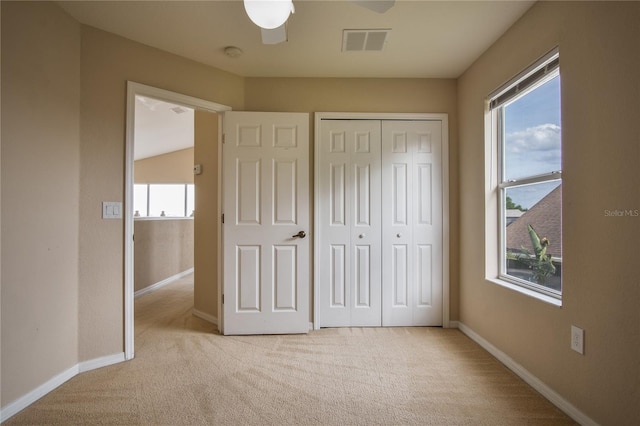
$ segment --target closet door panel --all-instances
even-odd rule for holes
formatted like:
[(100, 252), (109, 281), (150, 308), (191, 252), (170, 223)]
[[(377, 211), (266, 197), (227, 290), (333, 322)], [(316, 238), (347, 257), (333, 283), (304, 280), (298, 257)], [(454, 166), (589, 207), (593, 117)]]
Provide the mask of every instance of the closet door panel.
[(380, 210), (381, 196), (380, 192), (381, 182), (380, 168), (381, 164), (381, 130), (379, 121), (351, 120), (341, 124), (349, 128), (350, 158), (352, 169), (351, 187), (353, 190), (351, 200), (351, 225), (350, 230), (352, 251), (351, 264), (352, 268), (350, 281), (353, 297), (351, 301), (351, 326), (380, 326), (382, 322), (381, 307), (381, 214)]
[(347, 290), (346, 285), (346, 280), (347, 260), (345, 246), (340, 244), (330, 246), (330, 261), (329, 280), (330, 298), (329, 303), (331, 308), (346, 308), (346, 294)]
[(392, 303), (394, 307), (408, 307), (408, 287), (407, 250), (407, 246), (402, 244), (394, 244), (391, 251), (392, 255), (390, 259), (386, 260), (391, 262), (391, 280), (393, 298)]
[(413, 325), (442, 325), (442, 292), (443, 284), (442, 263), (443, 237), (442, 198), (442, 125), (440, 121), (425, 122), (415, 129), (414, 138), (415, 143), (414, 164), (414, 177), (416, 184), (415, 200), (416, 204), (412, 207), (415, 213), (413, 251), (413, 256), (416, 263), (413, 267), (416, 272), (414, 295), (415, 299), (413, 310)]
[(380, 123), (364, 120), (322, 120), (319, 135), (319, 172), (318, 176), (319, 206), (317, 220), (320, 224), (318, 261), (321, 265), (319, 273), (319, 315), (321, 327), (356, 326), (381, 326), (381, 299), (380, 264), (381, 260), (380, 233), (381, 215), (379, 209), (380, 201)]
[(346, 165), (343, 163), (333, 163), (329, 165), (330, 171), (329, 179), (330, 179), (329, 205), (330, 217), (330, 226), (346, 226), (346, 204), (345, 206), (346, 192)]
[(325, 327), (339, 326), (350, 321), (349, 303), (350, 297), (348, 278), (351, 272), (348, 253), (350, 248), (349, 227), (350, 206), (348, 200), (351, 195), (348, 183), (350, 178), (350, 168), (349, 153), (347, 149), (347, 133), (345, 129), (337, 128), (327, 128), (322, 134), (318, 143), (322, 150), (320, 154), (321, 162), (319, 168), (319, 186), (316, 190), (320, 191), (319, 215), (315, 220), (321, 223), (320, 233), (316, 237), (320, 242), (316, 253), (317, 261), (323, 266), (320, 271), (318, 286), (319, 286), (319, 316), (321, 320), (320, 326)]
[(430, 225), (432, 222), (432, 180), (432, 165), (428, 163), (416, 164), (416, 181), (417, 185), (416, 198), (416, 207), (417, 211), (416, 220), (416, 225)]
[[(382, 235), (383, 253), (383, 325), (394, 326), (442, 325), (442, 274), (441, 270), (442, 226), (441, 210), (442, 202), (440, 169), (441, 121), (382, 121), (382, 199), (383, 231)], [(399, 261), (399, 247), (403, 247), (405, 256)]]
[(417, 297), (416, 306), (421, 307), (431, 307), (433, 304), (433, 252), (431, 245), (426, 245), (418, 244), (416, 253), (417, 269), (417, 289), (418, 293)]

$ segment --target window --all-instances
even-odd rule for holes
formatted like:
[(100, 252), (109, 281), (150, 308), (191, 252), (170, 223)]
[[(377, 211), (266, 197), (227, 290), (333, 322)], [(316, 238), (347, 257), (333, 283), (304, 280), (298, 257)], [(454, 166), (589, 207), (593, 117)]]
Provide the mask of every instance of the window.
[(140, 216), (144, 217), (148, 216), (148, 189), (149, 185), (143, 184), (135, 184), (134, 187), (133, 203), (134, 207), (134, 216)]
[(561, 211), (562, 197), (560, 87), (559, 55), (554, 51), (499, 90), (490, 99), (490, 107), (495, 130), (494, 135), (497, 146), (497, 183), (496, 187), (498, 203), (499, 279), (559, 299), (562, 291), (562, 230)]
[(134, 217), (188, 217), (193, 215), (195, 209), (194, 184), (134, 184)]

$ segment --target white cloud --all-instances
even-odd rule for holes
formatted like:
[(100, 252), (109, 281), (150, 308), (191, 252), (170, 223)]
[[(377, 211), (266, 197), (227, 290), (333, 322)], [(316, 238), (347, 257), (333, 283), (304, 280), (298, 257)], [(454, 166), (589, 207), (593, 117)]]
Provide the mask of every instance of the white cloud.
[(522, 153), (533, 154), (537, 152), (542, 152), (555, 151), (559, 152), (561, 139), (561, 130), (560, 126), (553, 124), (543, 124), (520, 131), (513, 132), (506, 135), (506, 148), (509, 153), (517, 154)]
[(543, 124), (537, 126), (528, 128), (524, 130), (513, 132), (506, 135), (505, 153), (506, 157), (506, 178), (510, 179), (537, 175), (561, 169), (561, 127), (555, 124)]

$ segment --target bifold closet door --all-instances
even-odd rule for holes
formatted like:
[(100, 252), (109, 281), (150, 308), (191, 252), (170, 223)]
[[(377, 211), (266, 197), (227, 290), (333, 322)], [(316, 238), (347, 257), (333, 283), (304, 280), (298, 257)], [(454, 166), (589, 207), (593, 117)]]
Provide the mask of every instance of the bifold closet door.
[(382, 121), (382, 228), (383, 326), (442, 326), (442, 231), (443, 227), (442, 208), (442, 121)]
[(316, 256), (320, 266), (319, 277), (319, 315), (321, 327), (352, 326), (380, 326), (382, 321), (381, 290), (381, 169), (381, 129), (379, 121), (359, 120), (322, 120), (320, 132), (319, 169), (318, 173), (319, 215), (319, 251)]

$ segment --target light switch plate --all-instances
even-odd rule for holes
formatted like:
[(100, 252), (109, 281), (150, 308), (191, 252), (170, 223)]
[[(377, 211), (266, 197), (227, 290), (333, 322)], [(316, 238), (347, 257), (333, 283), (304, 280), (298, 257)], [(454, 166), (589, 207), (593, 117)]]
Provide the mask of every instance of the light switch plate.
[(102, 202), (102, 219), (122, 219), (122, 202)]

